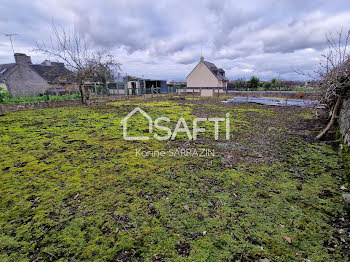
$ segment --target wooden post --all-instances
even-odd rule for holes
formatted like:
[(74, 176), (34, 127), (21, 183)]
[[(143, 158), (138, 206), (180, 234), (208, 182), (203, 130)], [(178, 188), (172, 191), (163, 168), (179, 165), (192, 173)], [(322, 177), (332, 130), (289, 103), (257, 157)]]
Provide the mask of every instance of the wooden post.
[(50, 99), (49, 95), (48, 90), (45, 91), (46, 101), (49, 101)]
[(156, 80), (156, 93), (158, 98), (160, 95), (160, 83), (159, 81), (159, 86), (158, 88), (157, 82)]

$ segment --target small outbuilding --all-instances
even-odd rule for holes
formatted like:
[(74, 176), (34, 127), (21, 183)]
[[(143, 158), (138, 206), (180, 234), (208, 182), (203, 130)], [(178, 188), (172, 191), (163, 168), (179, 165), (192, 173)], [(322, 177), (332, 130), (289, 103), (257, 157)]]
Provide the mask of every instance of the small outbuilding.
[(168, 87), (166, 81), (166, 80), (143, 79), (140, 78), (136, 78), (128, 80), (127, 85), (127, 94), (132, 95), (151, 94), (168, 93)]

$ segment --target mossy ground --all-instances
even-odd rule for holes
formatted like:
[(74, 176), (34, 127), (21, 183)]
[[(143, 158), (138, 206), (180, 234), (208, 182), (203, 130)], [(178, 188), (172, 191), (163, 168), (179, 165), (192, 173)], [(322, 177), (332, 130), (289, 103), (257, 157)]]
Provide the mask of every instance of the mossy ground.
[[(345, 216), (340, 188), (344, 183), (344, 161), (332, 147), (324, 143), (316, 143), (311, 140), (318, 128), (310, 110), (297, 108), (278, 108), (265, 106), (224, 104), (218, 99), (202, 99), (174, 101), (164, 99), (123, 101), (86, 107), (82, 106), (10, 113), (0, 119), (0, 181), (0, 261), (254, 261), (264, 258), (277, 261), (344, 261), (345, 256), (333, 221)], [(171, 118), (169, 126), (174, 127), (178, 117), (184, 117), (189, 125), (194, 117), (224, 117), (230, 112), (231, 140), (227, 141), (222, 135), (218, 141), (213, 140), (213, 132), (203, 133), (197, 141), (188, 141), (183, 134), (173, 141), (127, 141), (123, 140), (121, 120), (137, 105), (155, 118), (162, 115)], [(136, 155), (135, 150), (167, 150), (177, 148), (207, 148), (215, 151), (215, 156), (184, 156), (144, 157)], [(130, 124), (133, 128), (130, 135), (142, 133), (148, 129), (146, 120), (137, 115)], [(213, 129), (213, 125), (205, 124), (206, 129)], [(292, 239), (290, 244), (285, 237)]]

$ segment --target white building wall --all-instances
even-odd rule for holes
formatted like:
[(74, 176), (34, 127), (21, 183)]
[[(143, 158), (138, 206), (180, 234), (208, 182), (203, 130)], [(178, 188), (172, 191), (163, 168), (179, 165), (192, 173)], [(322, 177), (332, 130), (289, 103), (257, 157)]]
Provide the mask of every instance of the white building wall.
[(0, 88), (5, 88), (3, 89), (7, 90), (7, 85), (5, 83), (1, 83), (0, 81)]
[(199, 63), (188, 76), (187, 79), (187, 86), (188, 88), (193, 87), (220, 87), (219, 82), (215, 76), (213, 74), (203, 62), (199, 62)]

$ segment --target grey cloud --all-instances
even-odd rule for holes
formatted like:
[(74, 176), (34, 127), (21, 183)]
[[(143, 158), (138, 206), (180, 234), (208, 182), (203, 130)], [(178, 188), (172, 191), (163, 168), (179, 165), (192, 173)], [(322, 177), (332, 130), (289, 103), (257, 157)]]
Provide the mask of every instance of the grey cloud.
[(188, 65), (186, 64), (191, 64), (197, 61), (198, 59), (197, 57), (189, 56), (188, 57), (184, 56), (185, 57), (180, 57), (176, 59), (175, 58), (176, 63), (183, 64)]
[(340, 24), (350, 24), (350, 12), (344, 12), (331, 17), (321, 13), (310, 14), (311, 17), (291, 24), (286, 24), (274, 25), (261, 31), (259, 35), (264, 44), (264, 52), (292, 52), (301, 49), (310, 48), (323, 49), (326, 45), (325, 35), (329, 32), (335, 32), (341, 29)]
[[(172, 79), (184, 79), (193, 65), (199, 60), (201, 45), (203, 43), (203, 55), (208, 60), (227, 70), (227, 75), (233, 78), (255, 74), (264, 77), (275, 77), (279, 75), (299, 78), (291, 73), (290, 66), (296, 64), (303, 69), (308, 70), (318, 63), (315, 60), (321, 53), (325, 45), (325, 33), (350, 25), (350, 7), (346, 0), (327, 1), (323, 0), (310, 1), (298, 0), (277, 1), (273, 0), (256, 1), (248, 0), (241, 2), (225, 0), (166, 1), (136, 0), (106, 0), (102, 3), (90, 0), (80, 0), (42, 1), (4, 0), (0, 8), (0, 32), (5, 33), (12, 32), (20, 34), (15, 39), (16, 50), (27, 52), (32, 49), (36, 41), (48, 41), (50, 33), (50, 25), (52, 20), (64, 28), (75, 29), (87, 38), (92, 48), (100, 48), (109, 49), (123, 64), (123, 68), (131, 74), (136, 73), (152, 76), (161, 77), (161, 73)], [(0, 47), (0, 62), (5, 63), (13, 59), (6, 37), (2, 36)], [(313, 48), (314, 52), (306, 52), (307, 48)]]

